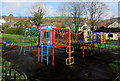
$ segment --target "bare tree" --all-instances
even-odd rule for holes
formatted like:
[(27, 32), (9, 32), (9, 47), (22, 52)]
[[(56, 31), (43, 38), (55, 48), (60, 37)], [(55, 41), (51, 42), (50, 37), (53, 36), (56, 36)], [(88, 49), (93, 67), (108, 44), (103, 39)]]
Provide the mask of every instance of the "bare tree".
[(107, 5), (103, 2), (97, 1), (99, 0), (95, 0), (90, 2), (85, 2), (85, 7), (86, 13), (85, 11), (86, 15), (86, 16), (89, 20), (90, 25), (91, 23), (91, 30), (94, 31), (95, 27), (95, 25), (96, 27), (99, 22), (103, 17), (103, 15), (107, 9)]
[[(82, 3), (80, 2), (67, 2), (63, 5), (65, 6), (61, 5), (61, 12), (62, 16), (66, 16), (72, 18), (72, 19), (74, 26), (75, 32), (78, 32), (79, 27), (80, 27), (82, 22), (81, 18), (83, 15), (83, 9), (84, 11), (83, 7), (84, 8)], [(68, 19), (68, 21), (69, 21), (69, 20)]]
[(69, 10), (70, 14), (72, 17), (75, 28), (75, 32), (78, 32), (79, 27), (81, 26), (82, 22), (81, 18), (83, 14), (82, 15), (82, 10), (83, 10), (81, 5), (83, 5), (79, 2), (70, 2), (68, 8), (68, 12)]
[(68, 17), (69, 16), (69, 12), (67, 11), (68, 3), (69, 2), (62, 2), (59, 6), (57, 12), (58, 13), (60, 13), (57, 15), (64, 17)]
[(59, 16), (60, 16), (59, 21), (59, 22), (55, 24), (58, 25), (59, 23), (60, 27), (64, 27), (69, 26), (70, 23), (72, 23), (69, 17), (69, 12), (67, 10), (67, 2), (62, 2), (59, 6), (56, 12), (56, 15)]

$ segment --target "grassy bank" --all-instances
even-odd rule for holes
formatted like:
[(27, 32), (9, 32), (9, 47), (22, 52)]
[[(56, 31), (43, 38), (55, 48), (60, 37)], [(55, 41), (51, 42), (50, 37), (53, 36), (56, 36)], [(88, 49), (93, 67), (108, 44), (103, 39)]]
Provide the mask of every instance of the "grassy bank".
[(23, 75), (20, 74), (22, 73), (18, 73), (13, 67), (12, 69), (12, 63), (5, 60), (6, 59), (1, 58), (0, 59), (2, 59), (2, 76), (0, 76), (1, 77), (3, 78), (0, 78), (1, 79), (3, 80), (0, 80), (1, 81), (14, 81), (12, 80), (17, 81), (30, 81), (27, 79), (28, 78)]

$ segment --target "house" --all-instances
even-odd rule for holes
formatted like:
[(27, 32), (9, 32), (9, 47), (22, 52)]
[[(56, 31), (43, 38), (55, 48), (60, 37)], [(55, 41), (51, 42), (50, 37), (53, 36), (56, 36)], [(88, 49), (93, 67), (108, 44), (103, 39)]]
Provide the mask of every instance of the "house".
[(106, 32), (106, 39), (109, 40), (118, 40), (118, 32), (120, 32), (120, 21), (119, 23), (120, 19), (116, 19), (115, 21), (111, 23), (111, 21), (108, 22), (107, 20), (106, 22), (99, 24), (101, 25), (98, 27), (101, 27), (94, 32)]
[(3, 25), (1, 24), (6, 23), (6, 21), (4, 19), (0, 19), (0, 25)]
[[(115, 21), (116, 22), (114, 22), (106, 27), (109, 29), (109, 33), (106, 34), (106, 39), (111, 40), (118, 40), (118, 32), (120, 32), (120, 23), (119, 23)], [(116, 30), (116, 31), (115, 32), (115, 30)]]

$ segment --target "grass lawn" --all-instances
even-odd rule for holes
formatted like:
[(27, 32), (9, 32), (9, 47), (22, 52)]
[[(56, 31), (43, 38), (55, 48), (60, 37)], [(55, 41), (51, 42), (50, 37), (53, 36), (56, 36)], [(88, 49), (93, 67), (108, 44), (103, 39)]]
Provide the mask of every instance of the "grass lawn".
[(120, 50), (118, 50), (118, 47), (120, 47), (118, 44), (118, 41), (116, 41), (110, 40), (112, 41), (107, 41), (106, 48), (111, 51), (116, 52), (120, 52)]
[[(120, 60), (115, 60), (110, 64), (109, 65), (113, 70), (115, 72), (119, 74), (120, 72)], [(114, 81), (120, 81), (120, 75), (118, 75), (115, 79)]]
[[(15, 43), (17, 45), (24, 46), (22, 42), (24, 36), (20, 35), (10, 34), (4, 34), (3, 32), (2, 36), (2, 40), (0, 42), (4, 42), (2, 41), (9, 43), (7, 44)], [(26, 37), (25, 42), (26, 42), (25, 46), (30, 46), (30, 37)], [(36, 40), (37, 42), (37, 35), (36, 37), (32, 37), (32, 41), (33, 41), (32, 45), (37, 45)]]
[[(106, 41), (106, 48), (108, 51), (119, 52), (120, 52), (120, 50), (118, 50), (118, 41), (114, 41), (112, 40), (110, 41)], [(100, 46), (100, 44), (99, 43), (95, 43), (94, 46), (98, 48), (93, 48), (96, 50), (98, 50)], [(90, 50), (92, 48), (90, 46), (92, 45), (89, 45), (88, 49)], [(104, 44), (103, 43), (101, 47), (104, 48)], [(87, 46), (85, 46), (85, 49), (87, 49)]]
[[(22, 41), (24, 36), (20, 35), (10, 34), (4, 34), (3, 32), (2, 36), (2, 40), (0, 40), (0, 42), (4, 42), (3, 41), (8, 43), (9, 44), (14, 43), (20, 46), (29, 46), (31, 45), (30, 42), (30, 37), (26, 37), (25, 42), (27, 42), (23, 45), (23, 42)], [(117, 47), (118, 49), (118, 41), (114, 41), (110, 40), (112, 41), (106, 41), (106, 46), (107, 50), (115, 51), (116, 52), (120, 52), (120, 50), (116, 49)], [(36, 42), (38, 41), (37, 36), (33, 36), (35, 37), (32, 37), (32, 45), (36, 45), (38, 44)], [(99, 47), (100, 45), (99, 44), (95, 44), (95, 47)], [(98, 50), (98, 48), (94, 48), (97, 50)], [(90, 46), (89, 49), (91, 49)], [(86, 48), (86, 47), (85, 46), (85, 48)]]

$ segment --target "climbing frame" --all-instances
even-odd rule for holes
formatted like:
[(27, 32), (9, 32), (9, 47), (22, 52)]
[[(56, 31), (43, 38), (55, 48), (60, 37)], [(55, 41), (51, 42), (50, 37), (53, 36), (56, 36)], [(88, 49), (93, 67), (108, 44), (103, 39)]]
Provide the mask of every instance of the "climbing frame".
[[(47, 59), (47, 63), (48, 65), (49, 61), (48, 59), (51, 54), (52, 60), (52, 65), (54, 68), (54, 61), (55, 63), (54, 57), (55, 59), (54, 55), (55, 57), (55, 48), (57, 48), (66, 47), (68, 55), (68, 58), (66, 60), (66, 65), (70, 65), (74, 63), (74, 59), (75, 58), (71, 57), (71, 47), (70, 49), (71, 45), (71, 40), (70, 29), (64, 28), (51, 28), (53, 29), (47, 28), (41, 28), (43, 29), (39, 29), (38, 36), (38, 62), (40, 62), (40, 58), (42, 63), (44, 60), (44, 57), (48, 57), (46, 58), (45, 59)], [(49, 52), (48, 48), (51, 48), (52, 50), (52, 52)], [(47, 48), (45, 53), (44, 50), (45, 52), (44, 47), (48, 47)]]
[[(19, 55), (24, 54), (25, 56), (26, 52), (33, 52), (34, 51), (33, 46), (33, 41), (34, 43), (33, 36), (37, 35), (36, 31), (37, 33), (38, 31), (38, 30), (34, 28), (30, 27), (27, 27), (24, 32), (24, 36), (22, 40), (22, 46), (21, 46)], [(27, 48), (28, 46), (28, 50)]]

